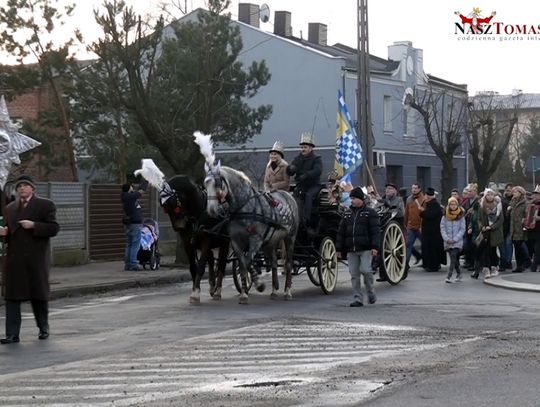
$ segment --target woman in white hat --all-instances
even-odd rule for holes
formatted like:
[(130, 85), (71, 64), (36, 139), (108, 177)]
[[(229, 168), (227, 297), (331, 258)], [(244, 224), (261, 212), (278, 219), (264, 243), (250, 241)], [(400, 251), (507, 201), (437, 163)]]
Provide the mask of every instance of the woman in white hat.
[(266, 167), (264, 179), (264, 190), (268, 192), (280, 189), (288, 191), (290, 182), (289, 177), (286, 171), (288, 164), (284, 159), (284, 150), (283, 145), (280, 141), (276, 141), (270, 151), (269, 149), (269, 161)]

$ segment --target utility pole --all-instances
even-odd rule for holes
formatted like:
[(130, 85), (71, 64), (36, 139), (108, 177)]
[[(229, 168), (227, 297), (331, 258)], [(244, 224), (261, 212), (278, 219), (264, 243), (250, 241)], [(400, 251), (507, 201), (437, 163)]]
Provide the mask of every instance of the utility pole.
[(536, 185), (535, 175), (536, 169), (536, 163), (535, 165), (536, 156), (531, 156), (531, 161), (532, 161), (531, 165), (532, 169), (532, 186), (533, 190), (535, 189)]
[(358, 58), (357, 81), (357, 119), (358, 123), (357, 130), (357, 135), (360, 139), (359, 142), (362, 147), (364, 156), (364, 162), (362, 166), (362, 183), (365, 185), (371, 185), (375, 186), (371, 174), (372, 154), (371, 143), (372, 137), (370, 113), (370, 82), (369, 59), (368, 11), (367, 0), (357, 0), (358, 14), (358, 41), (357, 48)]

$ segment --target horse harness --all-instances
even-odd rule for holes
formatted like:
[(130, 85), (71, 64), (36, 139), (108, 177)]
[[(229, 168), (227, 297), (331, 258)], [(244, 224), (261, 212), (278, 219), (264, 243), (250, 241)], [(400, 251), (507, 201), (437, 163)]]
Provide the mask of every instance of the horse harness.
[[(200, 217), (194, 215), (184, 211), (184, 216), (193, 226), (193, 231), (205, 233), (221, 238), (228, 238), (229, 236), (220, 232), (222, 228), (229, 220), (225, 218), (209, 229), (206, 229), (200, 222)], [(176, 199), (175, 204), (174, 212), (178, 214), (182, 213), (183, 209), (182, 203), (178, 193), (167, 184), (162, 189), (160, 193), (160, 200), (161, 204), (165, 209), (165, 203), (172, 198)], [(199, 188), (200, 193), (203, 195), (203, 201), (206, 201), (207, 197), (207, 191), (203, 189)]]
[[(270, 239), (277, 229), (285, 229), (281, 223), (278, 223), (277, 215), (274, 208), (278, 207), (280, 203), (273, 198), (269, 193), (258, 191), (251, 185), (251, 189), (253, 194), (239, 206), (239, 210), (231, 213), (231, 217), (238, 219), (246, 219), (260, 222), (267, 226), (262, 236), (263, 240)], [(252, 212), (241, 212), (240, 210), (246, 206), (253, 199), (257, 199), (258, 206), (254, 205)], [(266, 199), (266, 201), (270, 207), (271, 219), (264, 215), (264, 207), (261, 201), (261, 198)], [(256, 234), (256, 229), (254, 225), (251, 225), (246, 228), (250, 234)], [(257, 213), (257, 208), (261, 209), (261, 213)]]

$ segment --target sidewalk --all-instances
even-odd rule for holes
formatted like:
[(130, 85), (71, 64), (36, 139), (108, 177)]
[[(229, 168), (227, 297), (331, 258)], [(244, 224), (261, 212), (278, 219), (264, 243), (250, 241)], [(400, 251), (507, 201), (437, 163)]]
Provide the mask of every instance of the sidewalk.
[(525, 291), (540, 292), (540, 273), (526, 271), (521, 273), (502, 272), (496, 277), (485, 280), (484, 283), (492, 286), (521, 291)]
[(162, 257), (159, 270), (124, 271), (124, 261), (102, 262), (94, 262), (83, 265), (67, 267), (52, 267), (50, 271), (50, 277), (51, 299), (56, 299), (64, 297), (78, 296), (91, 293), (146, 286), (176, 283), (192, 280), (187, 267), (174, 266), (174, 257)]

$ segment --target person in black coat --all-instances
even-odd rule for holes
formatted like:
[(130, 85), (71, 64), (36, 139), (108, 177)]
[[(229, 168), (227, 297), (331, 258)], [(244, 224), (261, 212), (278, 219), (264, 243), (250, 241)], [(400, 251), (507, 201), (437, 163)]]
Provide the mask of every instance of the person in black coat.
[(358, 307), (363, 306), (363, 299), (360, 276), (363, 276), (368, 296), (368, 300), (370, 304), (375, 303), (376, 299), (375, 293), (373, 287), (373, 272), (371, 266), (372, 258), (377, 256), (380, 243), (380, 224), (379, 217), (376, 211), (365, 204), (365, 197), (364, 193), (360, 187), (356, 187), (350, 192), (351, 204), (350, 211), (346, 212), (341, 221), (338, 230), (336, 240), (336, 248), (339, 258), (347, 257), (353, 293), (353, 302), (349, 305), (352, 307)]
[(5, 236), (7, 244), (7, 269), (5, 275), (6, 327), (6, 337), (0, 340), (1, 344), (18, 343), (21, 325), (21, 302), (30, 301), (39, 332), (38, 338), (43, 340), (49, 338), (48, 310), (49, 290), (49, 276), (50, 238), (55, 236), (59, 230), (59, 226), (56, 220), (56, 208), (54, 203), (47, 199), (38, 197), (34, 194), (35, 184), (31, 177), (22, 174), (14, 183), (18, 199), (10, 203), (6, 209), (6, 226), (0, 229), (0, 236)]
[(142, 192), (146, 189), (147, 181), (140, 183), (138, 190), (136, 192), (132, 183), (127, 183), (122, 185), (121, 201), (124, 213), (123, 223), (126, 235), (126, 245), (124, 259), (125, 265), (124, 269), (127, 271), (136, 271), (141, 270), (138, 266), (137, 254), (140, 246), (143, 217), (142, 207), (139, 200), (142, 196)]
[(321, 157), (317, 155), (313, 151), (315, 147), (313, 140), (313, 136), (309, 133), (303, 133), (299, 144), (301, 148), (300, 154), (294, 158), (292, 162), (287, 168), (287, 175), (295, 177), (296, 186), (294, 191), (294, 195), (300, 203), (299, 211), (303, 216), (304, 225), (308, 228), (316, 226), (311, 224), (311, 220), (313, 201), (320, 189), (320, 177), (322, 173), (323, 166)]
[(446, 264), (446, 253), (444, 250), (444, 245), (440, 230), (440, 222), (443, 215), (442, 207), (435, 197), (435, 190), (432, 188), (427, 188), (426, 193), (425, 210), (420, 213), (422, 220), (422, 244), (423, 266), (426, 271), (439, 271), (442, 264)]

